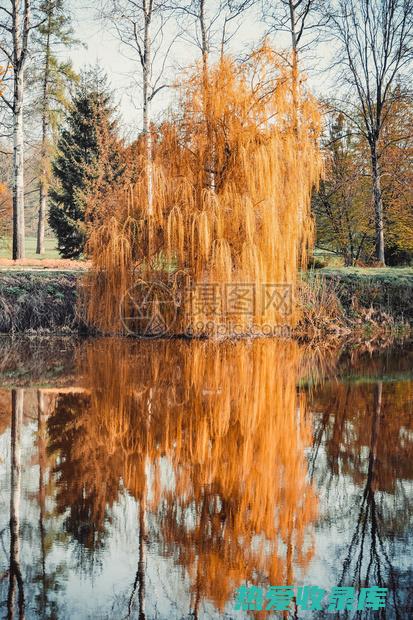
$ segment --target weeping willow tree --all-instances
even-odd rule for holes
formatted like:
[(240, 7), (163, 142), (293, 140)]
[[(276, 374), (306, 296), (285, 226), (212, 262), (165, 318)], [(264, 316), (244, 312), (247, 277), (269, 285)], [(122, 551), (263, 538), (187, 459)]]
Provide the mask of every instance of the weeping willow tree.
[[(88, 249), (93, 266), (85, 288), (86, 315), (88, 322), (106, 332), (122, 331), (118, 302), (136, 282), (137, 273), (147, 282), (167, 278), (168, 286), (179, 292), (180, 304), (178, 320), (174, 324), (174, 331), (200, 333), (207, 322), (228, 321), (223, 310), (220, 315), (206, 311), (194, 315), (193, 296), (183, 295), (181, 287), (214, 284), (224, 287), (229, 284), (253, 283), (255, 298), (253, 316), (234, 315), (230, 319), (247, 328), (249, 323), (260, 326), (297, 323), (299, 313), (293, 309), (287, 318), (275, 305), (265, 306), (264, 285), (287, 283), (294, 287), (299, 266), (305, 263), (307, 249), (312, 240), (313, 226), (310, 211), (311, 193), (321, 174), (322, 163), (318, 142), (320, 131), (320, 115), (315, 99), (305, 90), (302, 79), (298, 90), (290, 70), (273, 49), (265, 45), (253, 53), (241, 64), (228, 57), (206, 70), (188, 71), (182, 81), (177, 109), (161, 127), (153, 142), (151, 180), (153, 184), (152, 203), (148, 205), (148, 177), (144, 148), (142, 154), (141, 175), (130, 185), (117, 188), (98, 205), (93, 205), (93, 223), (90, 227)], [(126, 311), (131, 315), (137, 302), (135, 297)]]

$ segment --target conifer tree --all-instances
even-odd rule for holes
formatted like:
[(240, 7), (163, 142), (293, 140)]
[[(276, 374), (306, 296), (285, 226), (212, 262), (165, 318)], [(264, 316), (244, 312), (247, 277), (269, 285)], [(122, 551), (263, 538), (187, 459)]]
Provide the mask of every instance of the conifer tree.
[(29, 72), (29, 79), (37, 101), (36, 105), (41, 126), (41, 161), (39, 179), (39, 203), (36, 253), (44, 254), (44, 237), (50, 175), (50, 161), (52, 156), (55, 130), (63, 111), (68, 105), (67, 90), (78, 78), (73, 69), (70, 61), (62, 61), (58, 58), (62, 48), (67, 48), (77, 44), (73, 31), (70, 14), (67, 10), (67, 0), (42, 0), (39, 7), (39, 18), (40, 24), (33, 34), (33, 44), (36, 54), (36, 62)]
[(117, 135), (117, 124), (114, 118), (114, 108), (106, 77), (99, 69), (95, 68), (83, 74), (75, 93), (58, 140), (57, 148), (58, 152), (52, 166), (54, 181), (50, 191), (49, 223), (58, 238), (58, 249), (63, 258), (78, 258), (83, 252), (86, 239), (85, 210), (100, 194), (105, 192), (123, 173), (124, 167), (122, 161), (122, 144)]

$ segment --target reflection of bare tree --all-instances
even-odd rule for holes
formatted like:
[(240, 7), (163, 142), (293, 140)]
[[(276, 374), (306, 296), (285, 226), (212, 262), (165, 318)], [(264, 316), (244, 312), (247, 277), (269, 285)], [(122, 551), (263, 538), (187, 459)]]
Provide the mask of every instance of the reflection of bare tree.
[(18, 593), (18, 605), (19, 619), (24, 619), (25, 605), (24, 588), (20, 565), (20, 505), (21, 483), (21, 448), (20, 446), (24, 399), (24, 389), (14, 389), (12, 393), (11, 449), (11, 484), (10, 507), (10, 557), (9, 580), (9, 588), (7, 606), (9, 619), (14, 618), (14, 602), (16, 591), (16, 582)]
[(145, 620), (145, 553), (144, 549), (145, 541), (145, 511), (146, 501), (144, 497), (139, 502), (139, 551), (138, 566), (134, 583), (128, 606), (128, 619), (131, 615), (133, 610), (133, 602), (137, 590), (138, 592), (138, 620)]
[(39, 598), (39, 612), (43, 618), (45, 615), (47, 604), (47, 588), (46, 565), (46, 554), (45, 539), (46, 535), (45, 526), (45, 470), (47, 462), (45, 428), (45, 399), (42, 391), (38, 389), (37, 394), (38, 432), (38, 457), (39, 473), (38, 492), (39, 514), (39, 530), (41, 553), (41, 590)]
[[(347, 555), (344, 561), (339, 585), (351, 583), (359, 588), (370, 585), (376, 585), (380, 587), (391, 587), (394, 598), (396, 617), (401, 618), (396, 599), (397, 595), (394, 580), (394, 571), (384, 546), (382, 533), (380, 529), (381, 521), (380, 511), (376, 501), (374, 484), (377, 473), (376, 469), (377, 461), (377, 452), (380, 429), (380, 421), (382, 414), (382, 383), (378, 382), (374, 387), (374, 397), (373, 410), (371, 418), (371, 435), (368, 460), (368, 469), (354, 533), (349, 546)], [(385, 618), (387, 610), (383, 609), (375, 613), (377, 618)], [(387, 581), (387, 570), (391, 583)]]
[[(336, 384), (331, 394), (329, 386), (315, 397), (315, 407), (322, 412), (315, 433), (317, 445), (321, 445), (323, 433), (327, 454), (327, 468), (330, 481), (342, 474), (350, 474), (360, 492), (356, 519), (354, 519), (354, 503), (350, 508), (351, 513), (345, 515), (347, 527), (355, 527), (346, 552), (338, 585), (351, 585), (358, 589), (371, 586), (388, 587), (391, 599), (386, 609), (374, 612), (374, 618), (402, 618), (412, 609), (400, 590), (400, 576), (394, 566), (390, 551), (395, 530), (401, 533), (410, 526), (404, 514), (411, 514), (409, 500), (400, 492), (401, 486), (396, 481), (402, 477), (413, 479), (411, 460), (413, 449), (413, 434), (409, 434), (413, 421), (411, 414), (410, 384), (384, 384), (381, 380), (371, 384)], [(400, 430), (407, 427), (408, 441), (400, 442)], [(367, 619), (369, 612), (360, 611), (354, 615)], [(389, 508), (389, 493), (395, 496)], [(342, 618), (346, 614), (342, 612), (336, 616)], [(352, 618), (355, 612), (347, 612)]]

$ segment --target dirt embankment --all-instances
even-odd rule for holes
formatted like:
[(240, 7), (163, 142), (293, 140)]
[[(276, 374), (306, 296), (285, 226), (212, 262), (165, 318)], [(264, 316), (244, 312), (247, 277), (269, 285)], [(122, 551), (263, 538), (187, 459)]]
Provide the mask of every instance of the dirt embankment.
[(83, 271), (88, 269), (91, 264), (87, 261), (83, 261), (64, 259), (35, 259), (31, 258), (16, 260), (0, 258), (0, 271), (18, 271), (45, 270), (74, 271)]

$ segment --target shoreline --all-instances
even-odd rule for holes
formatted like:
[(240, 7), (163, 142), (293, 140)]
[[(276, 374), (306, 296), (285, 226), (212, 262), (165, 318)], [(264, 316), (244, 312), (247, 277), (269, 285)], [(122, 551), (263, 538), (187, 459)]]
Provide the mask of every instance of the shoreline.
[[(303, 318), (296, 327), (291, 328), (287, 337), (302, 340), (335, 339), (346, 336), (365, 336), (367, 341), (373, 334), (409, 334), (413, 326), (413, 269), (365, 270), (324, 269), (304, 273), (298, 289), (298, 301), (301, 305)], [(88, 327), (79, 315), (77, 307), (79, 284), (84, 271), (74, 270), (0, 270), (0, 335), (29, 335), (82, 337), (87, 336), (106, 336)], [(240, 334), (234, 335), (228, 334), (223, 339), (233, 339), (257, 337), (265, 338), (275, 336)], [(187, 334), (164, 334), (166, 338), (181, 338), (192, 339)], [(154, 339), (159, 336), (154, 335), (148, 339)]]
[[(205, 338), (204, 343), (194, 339), (175, 339), (174, 343), (169, 339), (139, 339), (111, 337), (87, 337), (81, 338), (70, 334), (65, 336), (32, 334), (0, 335), (0, 385), (2, 389), (25, 387), (36, 389), (66, 390), (72, 387), (86, 389), (91, 388), (84, 379), (81, 362), (88, 358), (88, 351), (99, 350), (102, 354), (123, 351), (126, 356), (150, 355), (178, 347), (181, 351), (194, 347), (200, 347), (214, 354), (218, 351), (232, 349), (234, 342), (228, 340), (220, 342)], [(365, 380), (370, 382), (375, 380), (388, 381), (390, 376), (376, 362), (385, 350), (398, 362), (393, 374), (395, 378), (406, 378), (411, 371), (413, 358), (412, 339), (377, 340), (373, 342), (353, 342), (347, 338), (341, 340), (300, 342), (293, 340), (285, 340), (285, 347), (293, 346), (302, 351), (298, 386), (312, 386), (339, 374), (349, 382), (358, 381), (353, 376), (353, 366), (355, 359), (359, 364), (363, 359), (368, 376)], [(238, 339), (240, 348), (263, 347), (267, 350), (273, 350), (269, 339), (255, 339), (250, 342), (245, 339)], [(282, 341), (272, 339), (278, 346)]]

